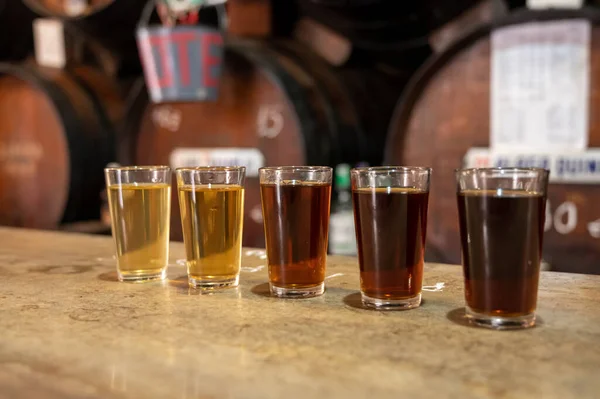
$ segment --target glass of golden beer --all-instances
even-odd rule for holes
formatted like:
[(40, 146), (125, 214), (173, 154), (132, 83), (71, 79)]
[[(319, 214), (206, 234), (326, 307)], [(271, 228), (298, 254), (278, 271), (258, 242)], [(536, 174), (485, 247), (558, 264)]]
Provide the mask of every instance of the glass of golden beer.
[(171, 169), (166, 166), (133, 166), (125, 167), (105, 168), (105, 174), (111, 218), (112, 234), (116, 244), (118, 277), (120, 281), (138, 282), (164, 279), (167, 270), (169, 251), (171, 186)]
[(245, 167), (198, 167), (194, 168), (180, 168), (176, 170), (183, 235), (186, 252), (189, 286), (205, 290), (234, 287), (238, 286), (241, 263), (242, 239), (243, 224)]

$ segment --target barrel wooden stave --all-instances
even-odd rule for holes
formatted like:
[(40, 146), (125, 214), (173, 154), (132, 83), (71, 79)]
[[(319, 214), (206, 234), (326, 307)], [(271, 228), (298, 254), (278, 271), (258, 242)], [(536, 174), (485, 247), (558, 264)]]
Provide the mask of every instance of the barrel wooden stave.
[[(550, 265), (552, 270), (577, 273), (585, 273), (600, 274), (600, 239), (592, 237), (589, 230), (588, 223), (595, 219), (600, 220), (600, 213), (597, 206), (600, 196), (600, 187), (592, 185), (550, 185), (547, 204), (546, 223), (544, 260)], [(577, 210), (577, 223), (573, 230), (568, 225), (572, 222), (568, 219), (575, 216), (568, 213), (572, 210)], [(558, 212), (559, 206), (566, 212)]]
[[(0, 65), (0, 112), (3, 116), (0, 125), (0, 183), (2, 187), (0, 205), (0, 224), (23, 227), (51, 229), (57, 228), (60, 224), (99, 218), (100, 204), (100, 193), (104, 184), (102, 170), (105, 164), (114, 159), (114, 126), (108, 115), (103, 115), (103, 97), (93, 98), (92, 84), (86, 89), (81, 84), (95, 73), (84, 68), (69, 72), (32, 66)], [(106, 79), (103, 85), (105, 93), (112, 85)]]
[[(52, 102), (35, 87), (30, 85), (24, 85), (22, 80), (12, 76), (0, 77), (0, 133), (1, 137), (0, 142), (0, 225), (42, 228), (53, 228), (63, 211), (68, 197), (68, 191), (61, 188), (68, 187), (69, 175), (68, 155), (66, 151), (67, 146), (60, 117)], [(16, 111), (21, 112), (18, 119), (14, 117)], [(41, 119), (39, 115), (47, 115)]]
[[(428, 237), (428, 258), (433, 261), (456, 263), (461, 261), (457, 205), (455, 196), (456, 188), (454, 169), (462, 167), (463, 159), (470, 147), (489, 147), (490, 117), (490, 78), (491, 44), (489, 35), (493, 26), (487, 25), (470, 34), (433, 59), (418, 72), (398, 104), (390, 129), (386, 152), (386, 164), (423, 165), (433, 167), (429, 212)], [(574, 202), (579, 210), (579, 221), (576, 229), (567, 235), (561, 234), (553, 227), (546, 231), (544, 239), (544, 259), (549, 263), (552, 270), (600, 274), (600, 241), (590, 236), (586, 225), (588, 221), (600, 218), (592, 204), (600, 202), (600, 185), (550, 184), (548, 193), (549, 203), (555, 207), (566, 202)], [(511, 25), (536, 20), (547, 20), (585, 18), (597, 24), (600, 20), (600, 11), (586, 9), (580, 12), (574, 11), (521, 12), (497, 22), (495, 26)], [(596, 25), (592, 28), (590, 82), (590, 111), (600, 106), (600, 28)], [(600, 116), (593, 112), (589, 112), (589, 147), (600, 147)]]

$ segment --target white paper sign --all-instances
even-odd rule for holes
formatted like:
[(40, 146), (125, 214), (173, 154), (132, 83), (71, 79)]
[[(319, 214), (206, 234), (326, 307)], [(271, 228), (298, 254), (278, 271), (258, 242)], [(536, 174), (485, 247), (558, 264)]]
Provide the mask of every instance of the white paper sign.
[(506, 27), (495, 31), (492, 36), (491, 107), (491, 147), (495, 149), (534, 149), (540, 151), (555, 151), (584, 150), (588, 144), (589, 86), (590, 78), (590, 40), (591, 29), (589, 21), (576, 20), (538, 22)]
[(59, 20), (51, 19), (36, 19), (33, 23), (36, 62), (42, 66), (58, 68), (64, 68), (66, 64), (65, 40), (63, 23)]
[(88, 7), (88, 2), (85, 0), (67, 0), (63, 2), (63, 6), (66, 14), (72, 17), (80, 16), (85, 13)]
[(334, 255), (344, 255), (353, 256), (357, 254), (357, 245), (356, 240), (354, 215), (351, 208), (348, 212), (339, 212), (331, 214), (330, 218), (329, 245), (330, 253)]
[(583, 5), (583, 0), (527, 0), (527, 7), (531, 9), (536, 9), (559, 8), (581, 8)]
[(263, 167), (265, 163), (265, 158), (259, 149), (253, 148), (177, 148), (170, 154), (170, 163), (172, 168), (202, 166), (246, 166), (246, 177), (257, 177), (259, 168)]
[(578, 152), (561, 153), (551, 152), (520, 153), (513, 151), (500, 151), (483, 148), (471, 148), (464, 157), (463, 167), (538, 167), (550, 169), (550, 182), (566, 184), (600, 184), (600, 149), (596, 148)]

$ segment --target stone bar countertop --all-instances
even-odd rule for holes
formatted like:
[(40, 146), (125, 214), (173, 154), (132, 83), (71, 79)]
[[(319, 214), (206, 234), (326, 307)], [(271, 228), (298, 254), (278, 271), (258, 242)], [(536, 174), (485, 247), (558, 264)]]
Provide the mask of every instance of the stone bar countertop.
[(460, 266), (426, 265), (424, 303), (419, 309), (400, 312), (379, 312), (360, 308), (358, 267), (356, 258), (330, 257), (324, 297), (300, 300), (285, 300), (269, 297), (263, 250), (245, 250), (240, 288), (204, 296), (189, 288), (181, 260), (185, 254), (181, 243), (173, 243), (168, 282), (129, 284), (116, 281), (112, 238), (106, 237), (0, 228), (0, 398), (176, 398), (412, 398), (544, 398), (600, 399), (600, 277), (546, 272), (542, 274), (538, 305), (539, 326), (526, 331), (492, 331), (465, 325), (462, 318), (464, 303)]

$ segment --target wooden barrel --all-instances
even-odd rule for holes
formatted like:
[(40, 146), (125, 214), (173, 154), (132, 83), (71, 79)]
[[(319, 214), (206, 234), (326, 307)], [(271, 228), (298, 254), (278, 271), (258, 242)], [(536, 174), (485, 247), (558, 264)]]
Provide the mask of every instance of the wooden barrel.
[(112, 58), (111, 62), (115, 64), (115, 74), (122, 76), (128, 76), (137, 75), (141, 72), (135, 36), (135, 31), (143, 8), (148, 1), (145, 0), (22, 0), (26, 5), (41, 16), (57, 18), (63, 20), (74, 29), (81, 32), (87, 36), (86, 40), (96, 42), (110, 51), (103, 54), (103, 56)]
[(26, 7), (21, 1), (7, 0), (0, 0), (0, 60), (5, 61), (16, 61), (21, 60), (29, 56), (33, 50), (33, 33), (31, 24), (36, 15)]
[[(383, 146), (394, 102), (403, 86), (403, 82), (381, 78), (387, 84), (379, 83), (374, 71), (371, 77), (354, 71), (334, 70), (322, 60), (295, 43), (281, 41), (268, 44), (253, 42), (228, 44), (218, 102), (163, 104), (149, 105), (145, 89), (141, 85), (128, 113), (130, 118), (123, 130), (120, 159), (124, 164), (168, 164), (175, 166), (214, 163), (243, 163), (248, 165), (244, 243), (249, 246), (264, 246), (264, 239), (257, 168), (264, 165), (336, 165), (343, 162), (355, 163), (366, 162), (377, 164), (383, 160)], [(172, 239), (182, 239), (178, 207), (173, 206)]]
[(104, 76), (88, 68), (79, 68), (68, 71), (42, 68), (34, 65), (22, 65), (0, 64), (0, 225), (48, 229), (57, 228), (60, 224), (100, 218), (100, 194), (104, 186), (103, 167), (114, 158), (114, 127), (120, 117), (123, 108), (120, 94), (117, 87)]
[[(386, 164), (424, 165), (434, 167), (428, 234), (428, 259), (451, 263), (461, 262), (459, 230), (455, 192), (454, 168), (478, 164), (476, 148), (490, 148), (493, 125), (491, 115), (496, 112), (496, 123), (513, 123), (502, 128), (509, 132), (516, 129), (526, 135), (541, 134), (560, 126), (567, 126), (566, 131), (580, 131), (590, 148), (600, 147), (600, 119), (595, 111), (600, 105), (600, 10), (586, 8), (577, 10), (520, 11), (490, 25), (482, 26), (464, 37), (433, 58), (414, 76), (397, 106), (390, 129), (386, 151)], [(568, 161), (556, 161), (559, 155), (536, 156), (533, 161), (526, 156), (520, 157), (517, 148), (512, 155), (509, 146), (505, 166), (549, 166), (556, 180), (550, 184), (544, 248), (544, 258), (552, 270), (600, 274), (600, 187), (595, 177), (583, 176), (580, 169), (570, 172), (568, 168), (594, 168), (594, 160), (570, 167)], [(553, 88), (553, 82), (547, 82), (551, 73), (560, 67), (567, 68), (558, 74), (565, 77), (569, 89), (557, 92), (559, 100), (541, 109), (544, 113), (529, 118), (527, 112), (542, 112), (534, 110), (545, 96), (527, 97), (524, 90), (542, 83)], [(496, 65), (498, 74), (513, 71), (501, 79), (519, 76), (523, 81), (506, 80), (506, 86), (492, 81), (492, 64)], [(533, 152), (555, 143), (545, 139), (534, 142)], [(504, 140), (502, 130), (494, 141), (494, 151), (498, 152)], [(493, 153), (482, 149), (481, 165), (487, 165)], [(519, 52), (518, 42), (531, 43), (528, 51)], [(572, 78), (582, 83), (572, 96)], [(565, 115), (573, 126), (560, 124), (560, 115)], [(531, 120), (533, 132), (518, 127)], [(551, 39), (542, 46), (536, 46), (540, 37)], [(564, 106), (572, 101), (582, 101), (568, 110)], [(547, 128), (535, 128), (549, 117)], [(506, 44), (507, 31), (514, 36), (511, 43)], [(525, 105), (513, 107), (507, 98)], [(589, 118), (581, 116), (589, 105)], [(589, 151), (581, 157), (589, 160)], [(492, 45), (492, 35), (498, 40)], [(589, 48), (589, 60), (584, 56)], [(548, 149), (537, 152), (549, 153)]]
[[(486, 23), (506, 14), (511, 10), (524, 4), (525, 0), (468, 0), (448, 1), (434, 0), (412, 1), (364, 0), (299, 0), (302, 18), (298, 22), (295, 32), (296, 37), (308, 36), (317, 50), (321, 52), (336, 65), (351, 64), (358, 62), (374, 65), (382, 65), (395, 70), (412, 72), (423, 64), (432, 54), (441, 50), (447, 42), (480, 22)], [(319, 25), (326, 26), (329, 30), (317, 28)]]
[(433, 30), (454, 18), (469, 8), (477, 4), (480, 0), (459, 0), (451, 1), (429, 0), (399, 2), (383, 0), (359, 0), (353, 1), (339, 0), (300, 0), (300, 7), (303, 14), (310, 16), (330, 26), (351, 40), (360, 43), (375, 43), (396, 42), (413, 38), (424, 38)]

